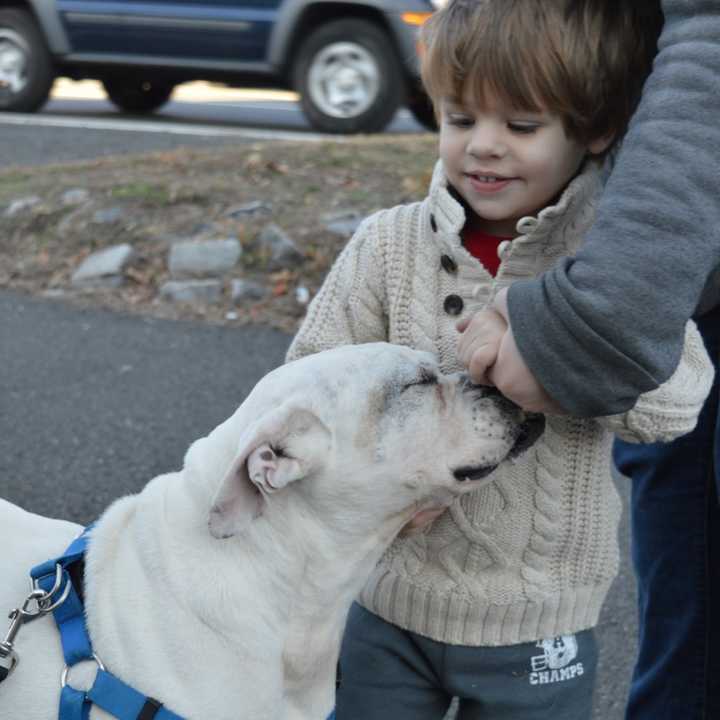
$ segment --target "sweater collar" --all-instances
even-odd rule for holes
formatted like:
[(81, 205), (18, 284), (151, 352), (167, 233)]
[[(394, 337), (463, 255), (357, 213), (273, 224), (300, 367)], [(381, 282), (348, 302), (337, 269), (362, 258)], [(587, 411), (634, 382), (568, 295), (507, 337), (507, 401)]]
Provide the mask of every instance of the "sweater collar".
[[(544, 208), (537, 215), (524, 217), (519, 220), (516, 227), (517, 232), (526, 242), (544, 239), (551, 233), (557, 231), (559, 225), (578, 225), (581, 217), (587, 214), (587, 208), (602, 189), (602, 176), (600, 164), (589, 159), (584, 165), (580, 173), (569, 183), (555, 203)], [(429, 192), (429, 208), (437, 228), (437, 235), (454, 245), (460, 245), (460, 233), (466, 222), (465, 207), (451, 194), (442, 161), (438, 160), (434, 169)]]

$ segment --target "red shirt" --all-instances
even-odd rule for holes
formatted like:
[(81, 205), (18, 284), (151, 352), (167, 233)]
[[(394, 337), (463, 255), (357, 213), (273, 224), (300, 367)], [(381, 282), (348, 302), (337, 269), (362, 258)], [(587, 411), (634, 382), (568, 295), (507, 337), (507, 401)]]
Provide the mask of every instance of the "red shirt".
[(495, 276), (501, 262), (498, 256), (498, 247), (503, 241), (513, 239), (510, 237), (504, 237), (491, 235), (479, 230), (469, 228), (466, 226), (461, 233), (461, 238), (464, 246), (474, 257), (478, 259), (491, 275)]

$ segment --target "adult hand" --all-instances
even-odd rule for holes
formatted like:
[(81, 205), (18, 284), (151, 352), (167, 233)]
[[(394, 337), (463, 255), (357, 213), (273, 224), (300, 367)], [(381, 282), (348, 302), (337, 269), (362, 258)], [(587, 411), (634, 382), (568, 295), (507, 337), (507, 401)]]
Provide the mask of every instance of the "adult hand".
[(551, 398), (529, 369), (517, 348), (510, 323), (507, 305), (507, 287), (499, 292), (493, 303), (493, 308), (505, 321), (507, 329), (500, 342), (496, 360), (489, 369), (488, 378), (505, 396), (527, 411), (554, 414), (564, 414), (564, 410)]

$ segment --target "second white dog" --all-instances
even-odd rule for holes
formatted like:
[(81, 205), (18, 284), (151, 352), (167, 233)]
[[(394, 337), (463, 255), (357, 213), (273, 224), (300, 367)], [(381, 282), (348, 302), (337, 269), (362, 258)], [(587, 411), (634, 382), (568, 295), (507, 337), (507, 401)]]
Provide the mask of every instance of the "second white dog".
[[(347, 612), (379, 558), (399, 531), (419, 513), (449, 505), (459, 494), (475, 489), (496, 465), (532, 442), (541, 431), (541, 423), (525, 423), (521, 413), (501, 397), (470, 385), (462, 376), (441, 376), (431, 355), (396, 346), (375, 344), (331, 350), (285, 365), (266, 376), (232, 417), (190, 447), (182, 471), (156, 477), (139, 494), (119, 499), (104, 513), (92, 531), (86, 559), (85, 587), (87, 623), (96, 653), (110, 672), (180, 715), (201, 720), (324, 720), (333, 709), (335, 667)], [(15, 646), (21, 660), (15, 672), (0, 684), (1, 720), (51, 720), (56, 717), (63, 662), (58, 632), (49, 615), (22, 627)], [(0, 610), (2, 614), (22, 603), (28, 592), (28, 571), (33, 565), (60, 554), (80, 529), (76, 524), (36, 516), (0, 500)], [(95, 669), (89, 662), (70, 670), (69, 684), (82, 688)], [(94, 708), (91, 718), (110, 717)]]

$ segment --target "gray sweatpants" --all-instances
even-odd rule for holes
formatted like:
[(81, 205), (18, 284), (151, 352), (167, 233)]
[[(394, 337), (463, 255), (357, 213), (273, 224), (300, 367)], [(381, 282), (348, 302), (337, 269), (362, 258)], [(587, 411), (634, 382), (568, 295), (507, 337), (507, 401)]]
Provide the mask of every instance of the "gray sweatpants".
[(343, 641), (340, 661), (341, 681), (337, 696), (336, 720), (442, 720), (454, 695), (459, 698), (458, 720), (587, 720), (591, 715), (592, 696), (597, 664), (597, 644), (592, 630), (525, 644), (499, 647), (474, 647), (443, 644), (394, 626), (355, 604), (351, 609)]

